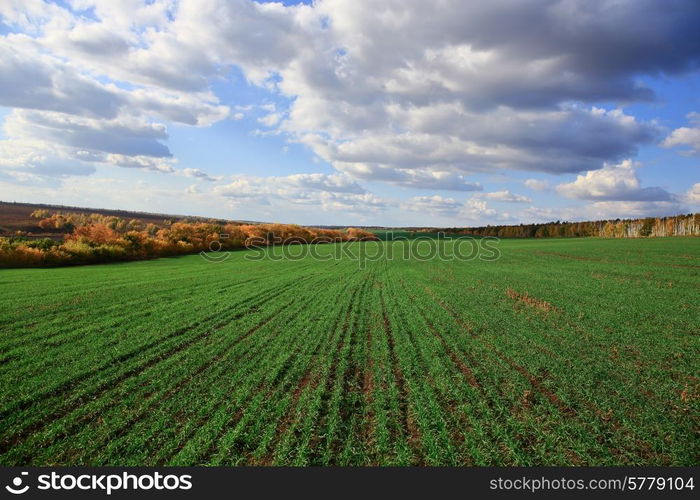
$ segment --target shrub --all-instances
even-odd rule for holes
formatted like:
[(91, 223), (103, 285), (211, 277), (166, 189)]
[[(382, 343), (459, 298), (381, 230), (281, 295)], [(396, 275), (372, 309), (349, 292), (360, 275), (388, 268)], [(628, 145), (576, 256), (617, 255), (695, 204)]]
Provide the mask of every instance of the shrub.
[(60, 245), (60, 242), (53, 240), (49, 238), (44, 238), (36, 240), (27, 241), (25, 246), (32, 248), (36, 248), (45, 251), (49, 250), (54, 247)]
[(220, 248), (226, 250), (244, 248), (253, 242), (258, 245), (287, 244), (377, 240), (376, 236), (370, 232), (355, 228), (344, 230), (321, 229), (285, 224), (223, 224), (218, 221), (169, 222), (165, 227), (159, 228), (153, 224), (144, 225), (136, 220), (127, 221), (117, 217), (94, 214), (51, 214), (37, 210), (36, 217), (43, 217), (39, 224), (43, 229), (70, 231), (63, 242), (46, 238), (32, 241), (25, 238), (0, 238), (0, 266), (10, 267), (81, 264), (150, 258), (179, 255), (211, 250), (212, 242), (220, 242)]

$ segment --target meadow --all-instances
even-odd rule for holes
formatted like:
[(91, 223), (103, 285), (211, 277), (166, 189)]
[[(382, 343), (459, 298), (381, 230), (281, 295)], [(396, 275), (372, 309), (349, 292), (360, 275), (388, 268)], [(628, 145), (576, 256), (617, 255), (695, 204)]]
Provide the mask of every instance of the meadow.
[[(499, 260), (377, 259), (360, 266), (351, 257), (247, 260), (248, 250), (236, 251), (220, 263), (194, 255), (135, 262), (62, 268), (0, 270), (0, 463), (4, 465), (313, 465), (694, 465), (699, 458), (700, 390), (700, 239), (677, 237), (646, 239), (581, 239), (501, 240)], [(350, 243), (352, 249), (383, 245), (401, 249), (406, 242)], [(318, 245), (318, 254), (333, 254), (335, 245)]]

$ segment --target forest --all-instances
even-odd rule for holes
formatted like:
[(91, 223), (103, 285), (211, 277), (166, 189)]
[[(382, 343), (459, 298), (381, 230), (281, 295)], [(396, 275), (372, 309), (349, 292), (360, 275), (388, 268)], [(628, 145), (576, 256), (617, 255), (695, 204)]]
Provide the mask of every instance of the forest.
[(504, 238), (538, 238), (561, 237), (582, 237), (627, 238), (679, 236), (700, 236), (700, 213), (666, 217), (631, 219), (619, 219), (603, 221), (565, 222), (560, 221), (538, 224), (502, 225), (462, 228), (453, 228), (445, 232), (480, 236), (492, 236)]

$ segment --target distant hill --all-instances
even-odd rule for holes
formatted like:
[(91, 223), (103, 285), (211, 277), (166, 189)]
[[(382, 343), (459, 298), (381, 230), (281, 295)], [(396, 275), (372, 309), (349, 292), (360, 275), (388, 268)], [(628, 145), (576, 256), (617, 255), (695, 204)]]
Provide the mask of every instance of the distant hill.
[[(535, 224), (502, 225), (475, 227), (394, 227), (386, 226), (304, 225), (313, 228), (341, 230), (353, 227), (368, 230), (378, 235), (380, 239), (386, 239), (386, 233), (390, 232), (395, 236), (412, 237), (442, 232), (453, 235), (490, 236), (505, 238), (574, 237), (623, 237), (668, 236), (677, 235), (696, 236), (700, 235), (700, 213), (666, 217), (568, 222), (559, 221)], [(220, 224), (266, 224), (261, 221), (235, 220), (195, 216), (155, 213), (58, 205), (21, 203), (0, 201), (0, 236), (14, 235), (19, 231), (26, 233), (32, 238), (39, 237), (62, 238), (64, 232), (60, 230), (41, 229), (38, 225), (39, 219), (30, 216), (36, 210), (46, 210), (52, 214), (59, 212), (66, 214), (98, 214), (117, 217), (127, 220), (135, 219), (146, 224), (153, 224), (161, 228), (175, 222), (212, 222)]]
[(37, 210), (47, 210), (51, 213), (62, 212), (62, 213), (91, 214), (95, 213), (108, 216), (115, 216), (128, 220), (135, 219), (147, 224), (153, 224), (160, 227), (165, 226), (167, 222), (196, 221), (213, 221), (219, 223), (239, 223), (254, 224), (258, 222), (232, 220), (192, 216), (105, 209), (77, 207), (58, 205), (6, 202), (0, 201), (0, 235), (14, 234), (18, 231), (26, 232), (36, 236), (53, 237), (61, 235), (63, 231), (42, 229), (38, 225), (39, 219), (31, 217), (31, 213)]
[[(213, 222), (221, 224), (231, 223), (246, 224), (262, 224), (269, 223), (269, 221), (259, 221), (224, 219), (210, 217), (133, 211), (46, 204), (38, 204), (0, 201), (0, 236), (6, 236), (20, 231), (30, 233), (30, 236), (53, 237), (63, 235), (61, 230), (48, 231), (37, 226), (40, 219), (31, 217), (31, 213), (37, 210), (48, 210), (51, 214), (59, 212), (66, 214), (98, 214), (119, 217), (126, 220), (136, 219), (147, 224), (151, 223), (161, 227), (166, 225), (166, 221), (173, 222), (187, 221), (191, 222), (200, 221)], [(305, 224), (305, 226), (323, 229), (329, 229), (340, 230), (352, 227), (367, 229), (387, 230), (392, 228), (382, 226), (338, 225), (313, 225)]]

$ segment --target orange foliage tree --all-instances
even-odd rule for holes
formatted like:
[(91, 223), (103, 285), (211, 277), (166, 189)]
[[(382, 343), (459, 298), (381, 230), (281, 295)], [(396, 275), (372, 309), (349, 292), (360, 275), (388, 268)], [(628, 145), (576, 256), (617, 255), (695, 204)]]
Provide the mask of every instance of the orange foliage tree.
[(43, 229), (60, 230), (68, 233), (63, 243), (47, 239), (40, 245), (30, 240), (0, 238), (0, 267), (79, 264), (152, 258), (215, 250), (230, 250), (253, 245), (304, 244), (324, 242), (361, 241), (377, 239), (374, 233), (350, 227), (347, 231), (314, 228), (285, 224), (241, 224), (195, 221), (168, 221), (160, 228), (153, 224), (144, 224), (135, 219), (127, 221), (118, 217), (95, 214), (66, 214), (56, 213), (42, 219), (39, 224)]

